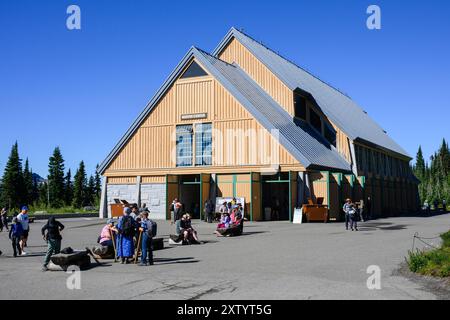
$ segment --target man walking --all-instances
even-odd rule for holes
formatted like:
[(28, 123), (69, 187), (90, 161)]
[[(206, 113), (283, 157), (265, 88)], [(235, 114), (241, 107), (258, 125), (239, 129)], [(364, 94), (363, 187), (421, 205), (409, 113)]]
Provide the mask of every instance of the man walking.
[(27, 243), (30, 227), (29, 229), (29, 224), (28, 207), (24, 205), (21, 209), (21, 213), (17, 216), (17, 220), (21, 223), (23, 231), (20, 243), (20, 246), (22, 253), (21, 255), (25, 255), (28, 254), (24, 251), (24, 247), (27, 247)]
[(142, 232), (142, 243), (141, 262), (138, 266), (147, 266), (147, 254), (148, 256), (149, 265), (153, 265), (153, 245), (152, 241), (154, 234), (153, 235), (154, 225), (153, 227), (154, 222), (148, 218), (148, 210), (142, 213), (141, 227), (140, 225), (139, 231)]
[(44, 239), (47, 243), (47, 251), (42, 269), (42, 271), (47, 271), (49, 262), (52, 255), (60, 253), (61, 243), (62, 238), (60, 232), (64, 229), (64, 225), (63, 225), (53, 217), (49, 217), (47, 224), (42, 227), (41, 232)]

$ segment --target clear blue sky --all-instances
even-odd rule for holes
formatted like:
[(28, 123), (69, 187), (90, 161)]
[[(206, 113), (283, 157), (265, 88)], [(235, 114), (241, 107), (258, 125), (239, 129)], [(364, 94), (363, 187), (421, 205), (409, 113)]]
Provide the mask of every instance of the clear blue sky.
[[(47, 176), (48, 158), (55, 146), (60, 146), (68, 168), (75, 169), (82, 158), (86, 162), (88, 171), (93, 172), (95, 165), (103, 160), (192, 44), (211, 52), (232, 25), (246, 32), (348, 94), (358, 103), (397, 141), (414, 157), (420, 143), (427, 157), (438, 148), (443, 137), (450, 139), (449, 119), (450, 65), (450, 1), (297, 1), (173, 1), (75, 0), (67, 1), (5, 0), (0, 2), (0, 175), (3, 169), (12, 144), (17, 140), (22, 158), (29, 157), (34, 172)], [(371, 4), (378, 4), (382, 11), (382, 30), (372, 32), (366, 28), (366, 8)], [(72, 3), (81, 7), (81, 30), (69, 31), (66, 27), (66, 9)]]

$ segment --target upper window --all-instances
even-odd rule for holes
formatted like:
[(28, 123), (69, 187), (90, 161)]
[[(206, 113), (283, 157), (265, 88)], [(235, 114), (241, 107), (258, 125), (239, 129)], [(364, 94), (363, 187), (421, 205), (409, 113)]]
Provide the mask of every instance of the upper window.
[(315, 111), (310, 108), (310, 122), (313, 127), (320, 133), (322, 133), (322, 122), (320, 117)]
[(186, 78), (199, 77), (209, 75), (195, 62), (197, 61), (193, 61), (181, 77), (182, 79)]
[(195, 129), (195, 152), (196, 156), (195, 165), (212, 165), (212, 135), (211, 124), (209, 123), (207, 124), (196, 124)]
[(294, 103), (295, 117), (298, 117), (304, 120), (306, 120), (306, 98), (298, 94), (294, 94)]
[(192, 166), (192, 158), (193, 154), (192, 149), (193, 137), (192, 125), (181, 125), (176, 127), (176, 166)]
[(324, 129), (324, 133), (325, 137), (329, 143), (335, 146), (336, 146), (336, 132), (333, 130), (327, 125), (325, 125)]

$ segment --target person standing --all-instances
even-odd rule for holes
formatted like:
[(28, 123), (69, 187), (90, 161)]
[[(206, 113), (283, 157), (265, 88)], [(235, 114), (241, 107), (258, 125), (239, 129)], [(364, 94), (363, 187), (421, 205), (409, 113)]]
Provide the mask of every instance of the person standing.
[(136, 224), (135, 220), (131, 216), (131, 210), (129, 207), (125, 207), (123, 212), (123, 216), (119, 218), (118, 224), (117, 225), (117, 229), (119, 233), (117, 244), (117, 256), (121, 258), (121, 262), (122, 264), (131, 262), (128, 260), (133, 257), (134, 251), (134, 243), (133, 239), (135, 232)]
[[(352, 204), (351, 199), (347, 198), (345, 203), (343, 206), (343, 210), (345, 214), (345, 225), (347, 231), (348, 229), (349, 222), (351, 222), (350, 212), (352, 209)], [(352, 226), (353, 228), (353, 223)]]
[(16, 217), (12, 220), (11, 230), (10, 228), (9, 233), (9, 239), (11, 240), (13, 249), (14, 257), (17, 257), (17, 252), (20, 256), (22, 252), (21, 253), (20, 241), (23, 231), (22, 226), (20, 222), (19, 223)]
[(372, 197), (368, 196), (365, 204), (366, 218), (369, 220), (373, 219), (372, 218), (372, 207), (371, 198)]
[(141, 262), (138, 266), (147, 266), (147, 255), (148, 257), (148, 261), (149, 265), (154, 265), (153, 256), (153, 244), (152, 242), (154, 234), (153, 233), (153, 226), (154, 222), (148, 218), (149, 213), (150, 212), (146, 211), (142, 213), (142, 219), (140, 225), (139, 231), (142, 233)]
[(444, 199), (443, 198), (442, 203), (444, 213), (448, 212), (447, 211), (446, 200)]
[(3, 227), (4, 228), (9, 231), (8, 222), (7, 214), (7, 210), (6, 208), (2, 208), (1, 213), (1, 219), (0, 217), (1, 222), (0, 223), (1, 229), (0, 231), (3, 231)]
[(176, 199), (175, 197), (169, 207), (171, 221), (171, 225), (173, 225), (175, 222), (176, 221), (175, 216), (175, 205), (178, 201), (177, 197)]
[(139, 217), (140, 214), (138, 206), (135, 202), (134, 204), (132, 204), (131, 208), (131, 212), (130, 216), (135, 220)]
[(28, 206), (23, 206), (21, 209), (21, 214), (20, 212), (18, 216), (17, 214), (17, 220), (21, 223), (23, 231), (21, 238), (20, 244), (21, 250), (21, 255), (25, 255), (28, 254), (24, 251), (24, 247), (27, 247), (27, 242), (30, 230), (29, 225)]
[(61, 242), (62, 238), (60, 232), (64, 229), (64, 225), (57, 221), (53, 216), (48, 219), (47, 224), (42, 227), (41, 232), (44, 239), (47, 243), (47, 251), (42, 269), (42, 271), (47, 271), (49, 262), (52, 255), (60, 253), (61, 246)]
[(213, 217), (214, 207), (214, 203), (213, 205), (212, 200), (207, 200), (205, 203), (205, 210), (206, 220), (208, 223), (212, 223)]

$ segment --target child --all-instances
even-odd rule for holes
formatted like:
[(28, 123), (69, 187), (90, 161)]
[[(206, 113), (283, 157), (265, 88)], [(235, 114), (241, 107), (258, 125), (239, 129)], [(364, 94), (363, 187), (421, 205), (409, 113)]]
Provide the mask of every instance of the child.
[(23, 229), (21, 224), (16, 217), (14, 219), (13, 217), (11, 228), (9, 232), (9, 238), (12, 242), (12, 245), (14, 253), (14, 257), (17, 257), (17, 250), (20, 256), (22, 253), (21, 247), (20, 244), (20, 240), (22, 236), (23, 232)]

